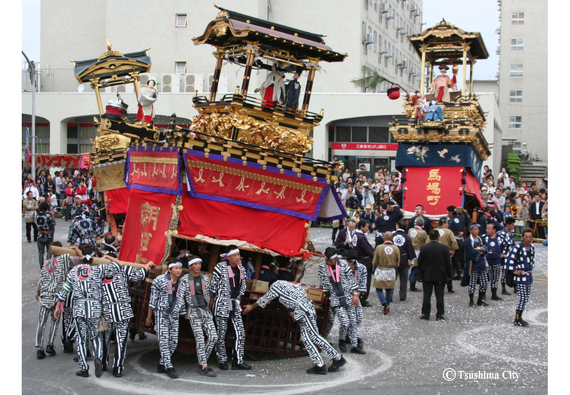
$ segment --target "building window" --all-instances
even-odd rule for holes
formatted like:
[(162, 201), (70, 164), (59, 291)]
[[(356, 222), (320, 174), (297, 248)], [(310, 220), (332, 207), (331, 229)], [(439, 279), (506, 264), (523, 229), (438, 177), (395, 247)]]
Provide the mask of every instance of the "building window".
[(516, 51), (523, 51), (524, 49), (524, 39), (522, 38), (512, 38), (511, 41), (511, 50)]
[(338, 142), (350, 142), (351, 140), (351, 127), (349, 126), (337, 126), (336, 129), (336, 137), (335, 141)]
[(509, 116), (509, 120), (508, 127), (510, 129), (521, 129), (522, 127), (522, 116)]
[(510, 90), (510, 92), (509, 101), (512, 103), (521, 103), (522, 101), (522, 90)]
[(511, 64), (510, 67), (510, 76), (513, 77), (523, 77), (523, 65), (521, 64)]
[(354, 142), (367, 142), (367, 127), (361, 127), (353, 126), (352, 129), (352, 136), (351, 141)]
[(176, 14), (175, 21), (175, 27), (179, 28), (183, 28), (187, 27), (187, 14)]
[(513, 13), (512, 14), (512, 25), (524, 25), (524, 12), (515, 12)]
[(176, 63), (175, 61), (175, 73), (178, 74), (186, 74), (186, 62), (181, 61), (177, 61)]

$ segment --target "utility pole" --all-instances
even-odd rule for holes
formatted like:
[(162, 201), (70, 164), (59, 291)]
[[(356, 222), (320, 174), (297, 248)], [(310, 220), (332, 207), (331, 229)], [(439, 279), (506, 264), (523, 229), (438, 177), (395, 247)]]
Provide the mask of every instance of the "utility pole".
[(31, 119), (32, 127), (32, 139), (31, 170), (32, 174), (35, 181), (36, 175), (35, 167), (36, 163), (35, 156), (36, 151), (35, 140), (36, 136), (35, 129), (36, 125), (35, 118), (35, 109), (36, 105), (35, 98), (35, 94), (37, 86), (36, 82), (37, 80), (36, 74), (35, 63), (29, 60), (26, 54), (22, 50), (22, 53), (26, 60), (29, 66), (31, 83), (32, 83), (32, 121)]

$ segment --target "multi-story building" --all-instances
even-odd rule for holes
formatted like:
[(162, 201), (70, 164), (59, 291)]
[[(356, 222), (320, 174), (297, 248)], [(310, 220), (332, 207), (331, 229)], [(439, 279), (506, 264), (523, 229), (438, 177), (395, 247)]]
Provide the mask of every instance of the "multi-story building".
[[(215, 63), (211, 46), (194, 46), (191, 38), (200, 36), (218, 11), (211, 3), (164, 0), (159, 4), (150, 0), (98, 1), (44, 0), (41, 5), (41, 50), (40, 91), (36, 96), (36, 125), (40, 153), (82, 153), (91, 151), (90, 139), (96, 136), (93, 117), (99, 115), (93, 91), (85, 85), (79, 93), (70, 59), (83, 60), (93, 58), (105, 51), (106, 38), (110, 40), (113, 49), (124, 53), (137, 51), (150, 47), (149, 54), (152, 60), (151, 74), (158, 82), (159, 97), (155, 105), (155, 125), (166, 126), (172, 112), (178, 115), (178, 124), (186, 124), (198, 113), (192, 106), (194, 91), (209, 92)], [(419, 33), (422, 29), (422, 0), (330, 0), (325, 3), (317, 0), (252, 0), (248, 1), (226, 0), (220, 6), (245, 14), (315, 33), (326, 34), (325, 41), (332, 49), (349, 55), (343, 63), (322, 63), (312, 88), (311, 110), (317, 112), (324, 107), (324, 118), (313, 132), (314, 142), (313, 157), (330, 161), (334, 154), (354, 168), (362, 164), (372, 170), (381, 167), (393, 167), (397, 147), (387, 129), (394, 116), (403, 116), (402, 102), (389, 100), (384, 92), (394, 83), (409, 92), (419, 89), (421, 72), (419, 59), (405, 35)], [(234, 91), (243, 78), (243, 68), (228, 63), (224, 66), (218, 89), (219, 94)], [(102, 100), (113, 100), (118, 89), (133, 118), (138, 108), (134, 90), (127, 86), (107, 88)], [(372, 87), (361, 88), (352, 82), (364, 76), (363, 66), (388, 80)], [(31, 94), (23, 93), (23, 130), (30, 122)], [(250, 86), (259, 86), (265, 79), (266, 71), (252, 73)], [(300, 81), (304, 87), (306, 76), (302, 76)], [(143, 76), (142, 84), (150, 76)]]
[(500, 0), (501, 14), (500, 42), (499, 101), (503, 122), (503, 138), (513, 144), (514, 151), (527, 150), (537, 156), (543, 161), (547, 161), (548, 118), (547, 114), (548, 88), (546, 71), (548, 67), (547, 38), (547, 2), (524, 0)]

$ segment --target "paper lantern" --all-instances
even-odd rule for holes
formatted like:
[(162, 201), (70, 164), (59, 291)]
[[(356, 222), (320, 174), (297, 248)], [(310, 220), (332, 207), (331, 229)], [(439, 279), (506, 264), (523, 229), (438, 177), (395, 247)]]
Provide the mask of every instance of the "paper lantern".
[(400, 88), (398, 87), (392, 87), (387, 90), (387, 94), (389, 99), (393, 100), (397, 100), (400, 96)]

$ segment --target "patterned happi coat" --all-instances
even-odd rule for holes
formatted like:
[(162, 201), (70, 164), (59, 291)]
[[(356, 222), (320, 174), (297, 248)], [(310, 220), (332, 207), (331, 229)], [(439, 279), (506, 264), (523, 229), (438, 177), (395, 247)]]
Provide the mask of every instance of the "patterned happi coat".
[(119, 322), (130, 319), (134, 316), (131, 305), (131, 297), (128, 290), (128, 282), (136, 282), (143, 281), (146, 277), (146, 270), (143, 268), (137, 269), (130, 266), (125, 266), (117, 273), (104, 278), (102, 282), (102, 309), (104, 317), (108, 323)]
[(72, 267), (80, 262), (80, 258), (66, 254), (55, 257), (55, 255), (45, 263), (41, 271), (38, 286), (40, 291), (39, 300), (40, 307), (41, 306), (48, 309), (54, 307), (54, 306), (58, 299), (58, 294), (66, 281), (68, 274)]
[[(337, 262), (340, 268), (339, 272), (340, 276), (340, 284), (345, 296), (346, 305), (350, 306), (353, 292), (359, 290), (352, 270), (346, 262), (339, 259)], [(338, 296), (334, 291), (331, 282), (326, 263), (320, 263), (318, 270), (318, 275), (320, 284), (323, 289), (323, 292), (329, 293), (330, 303), (330, 307), (338, 307), (343, 304)]]
[(72, 301), (73, 307), (73, 317), (81, 317), (87, 319), (100, 317), (102, 313), (102, 282), (104, 278), (115, 275), (121, 271), (121, 267), (116, 261), (109, 264), (94, 266), (84, 263), (73, 267), (67, 276), (67, 280), (58, 294), (58, 299), (63, 302), (70, 291), (73, 291)]
[(230, 316), (230, 311), (234, 310), (241, 311), (239, 300), (244, 294), (246, 289), (246, 271), (242, 264), (238, 265), (240, 273), (240, 286), (236, 300), (235, 299), (232, 303), (229, 270), (230, 264), (224, 261), (217, 264), (213, 270), (210, 291), (211, 295), (215, 296), (213, 308), (214, 315), (218, 317), (224, 317), (226, 318)]

